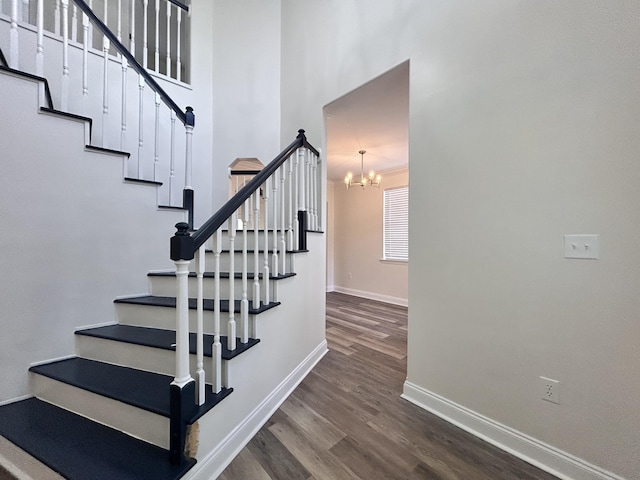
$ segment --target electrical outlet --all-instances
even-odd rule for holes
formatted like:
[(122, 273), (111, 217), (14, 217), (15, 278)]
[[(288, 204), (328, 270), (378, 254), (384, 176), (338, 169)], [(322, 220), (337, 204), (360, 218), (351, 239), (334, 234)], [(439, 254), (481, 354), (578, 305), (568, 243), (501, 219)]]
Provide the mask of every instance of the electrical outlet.
[(599, 235), (595, 234), (588, 234), (583, 235), (564, 235), (564, 257), (570, 259), (588, 259), (597, 260), (599, 255)]
[(539, 376), (539, 382), (541, 399), (552, 403), (559, 404), (560, 402), (560, 382), (556, 380), (545, 377)]
[(352, 274), (350, 271), (348, 274), (347, 272), (347, 277), (348, 279), (352, 279)]

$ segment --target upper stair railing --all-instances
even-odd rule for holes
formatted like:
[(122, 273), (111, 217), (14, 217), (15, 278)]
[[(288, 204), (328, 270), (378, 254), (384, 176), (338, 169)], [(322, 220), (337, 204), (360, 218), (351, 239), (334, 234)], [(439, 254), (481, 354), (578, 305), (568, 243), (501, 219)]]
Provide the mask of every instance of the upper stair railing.
[[(213, 277), (213, 292), (207, 292), (206, 298), (213, 299), (213, 317), (206, 330), (213, 332), (211, 375), (213, 380), (210, 388), (214, 394), (221, 391), (224, 381), (222, 373), (221, 312), (227, 309), (227, 348), (232, 351), (237, 348), (236, 329), (241, 343), (247, 343), (250, 337), (255, 337), (255, 318), (250, 319), (250, 314), (278, 302), (276, 289), (269, 286), (270, 279), (292, 273), (292, 260), (287, 261), (287, 252), (307, 250), (306, 231), (319, 231), (319, 214), (322, 203), (319, 152), (308, 143), (303, 130), (299, 130), (298, 136), (289, 146), (250, 180), (216, 213), (191, 235), (188, 223), (177, 223), (177, 233), (171, 239), (171, 257), (176, 267), (176, 375), (171, 387), (172, 414), (171, 427), (171, 451), (173, 459), (180, 462), (184, 444), (184, 419), (176, 417), (205, 402), (204, 327), (204, 297), (205, 248), (211, 249)], [(196, 368), (192, 375), (189, 362), (189, 267), (194, 257), (197, 282), (196, 311), (197, 315)], [(220, 273), (220, 259), (223, 248), (229, 251), (229, 276)], [(224, 291), (228, 292), (228, 308), (223, 308), (221, 297), (221, 281), (229, 282)], [(236, 291), (234, 285), (237, 269), (241, 279), (241, 291)], [(250, 209), (253, 209), (253, 227), (251, 231), (247, 228)], [(241, 264), (236, 268), (234, 251), (239, 254)], [(264, 210), (261, 218), (261, 206)]]
[[(60, 110), (91, 117), (93, 121), (91, 145), (129, 153), (128, 161), (124, 165), (124, 177), (155, 182), (158, 186), (158, 205), (188, 207), (192, 213), (193, 192), (192, 185), (192, 138), (195, 118), (192, 107), (181, 108), (145, 67), (152, 65), (155, 71), (180, 79), (184, 78), (185, 32), (181, 16), (189, 8), (177, 0), (152, 0), (156, 20), (149, 29), (149, 0), (143, 0), (141, 19), (135, 15), (140, 6), (133, 0), (78, 0), (4, 0), (10, 2), (9, 52), (8, 57), (9, 67), (47, 78)], [(176, 119), (185, 126), (184, 136), (175, 135)], [(129, 26), (129, 50), (123, 43), (124, 24)], [(89, 4), (102, 6), (102, 18), (98, 17)], [(47, 53), (46, 47), (58, 44), (61, 51)], [(185, 153), (184, 162), (179, 162), (177, 153), (182, 148)], [(141, 29), (143, 42), (140, 46), (135, 32)], [(116, 25), (116, 34), (107, 25), (107, 20)], [(161, 13), (165, 14), (165, 22), (160, 22)], [(155, 40), (149, 43), (150, 30)], [(123, 8), (123, 2), (129, 2), (129, 8)], [(180, 196), (180, 185), (185, 186)]]

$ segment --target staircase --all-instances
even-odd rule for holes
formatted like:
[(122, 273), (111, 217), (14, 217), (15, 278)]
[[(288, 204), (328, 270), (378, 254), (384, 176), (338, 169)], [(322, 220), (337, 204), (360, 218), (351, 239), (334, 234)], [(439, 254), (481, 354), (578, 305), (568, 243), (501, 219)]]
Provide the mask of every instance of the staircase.
[[(127, 177), (128, 152), (91, 145), (94, 119), (55, 109), (48, 82), (43, 77), (9, 68), (0, 48), (0, 83), (20, 93), (20, 99), (3, 98), (3, 110), (17, 112), (1, 141), (19, 142), (21, 133), (29, 137), (30, 125), (42, 132), (36, 136), (55, 137), (60, 126), (61, 146), (72, 165), (35, 173), (63, 180), (78, 177), (79, 185), (97, 181), (72, 207), (79, 220), (98, 214), (105, 217), (105, 231), (68, 228), (68, 248), (80, 250), (60, 260), (61, 271), (72, 262), (93, 261), (92, 252), (83, 251), (87, 242), (98, 250), (97, 269), (73, 280), (72, 284), (95, 284), (90, 299), (82, 299), (83, 307), (74, 308), (72, 298), (85, 289), (48, 281), (39, 288), (69, 296), (67, 311), (81, 327), (57, 334), (51, 342), (73, 343), (73, 348), (58, 347), (50, 351), (70, 351), (60, 358), (42, 347), (31, 352), (28, 394), (0, 403), (0, 435), (67, 479), (140, 479), (215, 478), (326, 352), (324, 336), (324, 236), (318, 229), (317, 163), (309, 161), (317, 153), (302, 135), (267, 167), (262, 178), (257, 178), (200, 228), (193, 230), (192, 215), (180, 206), (157, 207), (159, 181)], [(155, 257), (161, 269), (147, 272), (149, 294), (140, 295), (137, 287), (127, 296), (107, 297), (120, 278), (138, 286), (127, 271), (111, 272), (105, 243), (131, 257), (132, 272), (138, 272), (141, 263)], [(156, 231), (178, 222), (179, 229), (172, 242), (172, 257), (180, 266), (190, 260), (184, 279), (167, 266), (168, 235), (161, 239), (166, 253), (158, 256)], [(131, 216), (122, 225), (141, 224), (143, 231), (123, 231), (111, 220), (112, 210), (122, 209)], [(80, 173), (72, 170), (92, 155), (117, 159), (123, 164), (92, 164)], [(248, 205), (257, 210), (255, 230), (238, 229), (238, 216), (247, 215)], [(18, 199), (34, 211), (46, 210), (46, 198), (54, 198), (54, 190), (31, 203), (31, 194)], [(36, 295), (43, 295), (30, 275), (16, 275), (16, 283), (33, 286)], [(23, 322), (39, 311), (37, 301), (27, 306)], [(190, 258), (185, 247), (174, 248), (179, 242), (198, 243)], [(41, 269), (55, 269), (56, 258), (45, 257)], [(24, 106), (35, 103), (39, 106), (32, 115)], [(57, 233), (52, 240), (39, 243), (59, 246)], [(261, 204), (265, 210), (262, 221), (257, 221)], [(97, 202), (82, 197), (96, 192)], [(24, 149), (27, 161), (42, 161), (33, 157)], [(113, 203), (105, 204), (100, 196), (104, 193)], [(182, 319), (186, 326), (186, 337), (181, 337)], [(179, 399), (175, 398), (175, 384), (180, 384)], [(115, 320), (108, 320), (108, 308), (114, 312)], [(15, 226), (29, 225), (21, 217)], [(95, 318), (82, 317), (95, 309)], [(100, 275), (115, 277), (105, 283)], [(86, 212), (82, 202), (96, 210)], [(86, 242), (98, 234), (98, 241)], [(110, 286), (103, 293), (101, 283)], [(267, 201), (272, 190), (271, 208)]]

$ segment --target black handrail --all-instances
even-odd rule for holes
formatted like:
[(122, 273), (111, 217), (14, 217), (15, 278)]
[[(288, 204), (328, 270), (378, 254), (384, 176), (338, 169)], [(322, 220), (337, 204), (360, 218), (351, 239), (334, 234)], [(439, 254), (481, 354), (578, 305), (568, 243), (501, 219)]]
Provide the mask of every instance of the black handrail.
[(167, 106), (172, 109), (183, 124), (193, 126), (193, 115), (187, 115), (151, 76), (142, 65), (140, 65), (131, 52), (119, 41), (117, 37), (94, 13), (84, 0), (72, 0), (89, 18), (92, 23), (108, 38), (114, 47), (143, 78), (148, 85), (159, 95)]
[(189, 224), (182, 222), (176, 224), (177, 232), (171, 240), (171, 260), (189, 260), (193, 259), (198, 248), (202, 246), (231, 216), (274, 172), (299, 148), (306, 147), (319, 157), (319, 152), (307, 141), (304, 129), (300, 129), (295, 140), (288, 146), (271, 162), (246, 184), (222, 207), (192, 235), (188, 234)]
[(168, 2), (173, 4), (185, 11), (188, 12), (189, 12), (189, 7), (185, 4), (177, 0), (167, 0)]

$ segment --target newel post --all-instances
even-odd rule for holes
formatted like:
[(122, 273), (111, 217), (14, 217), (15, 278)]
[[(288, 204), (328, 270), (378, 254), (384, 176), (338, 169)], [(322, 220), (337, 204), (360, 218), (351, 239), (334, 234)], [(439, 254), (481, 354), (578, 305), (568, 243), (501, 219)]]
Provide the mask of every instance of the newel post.
[(173, 463), (180, 464), (185, 460), (184, 452), (185, 448), (187, 428), (187, 419), (195, 408), (195, 380), (191, 377), (189, 369), (189, 328), (188, 277), (190, 260), (194, 258), (194, 242), (189, 233), (189, 225), (183, 222), (176, 224), (177, 231), (170, 241), (170, 255), (176, 266), (176, 280), (177, 284), (176, 303), (176, 375), (170, 386), (170, 458)]
[(187, 105), (185, 115), (186, 150), (185, 155), (185, 186), (183, 192), (183, 207), (188, 211), (188, 223), (190, 228), (193, 229), (194, 205), (194, 194), (192, 184), (192, 144), (193, 130), (195, 126), (195, 115), (192, 107), (188, 106)]

